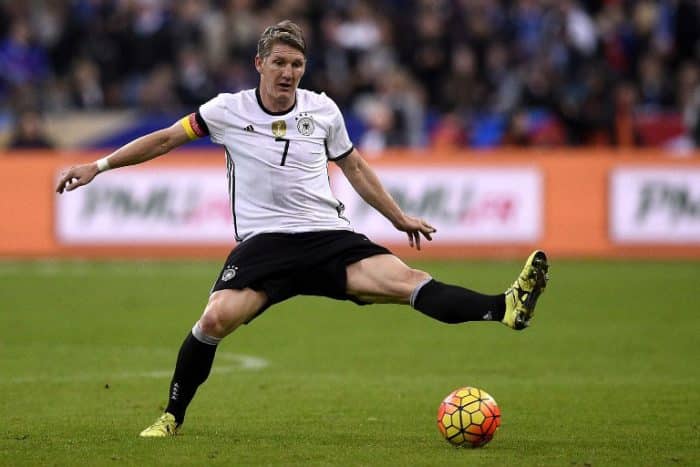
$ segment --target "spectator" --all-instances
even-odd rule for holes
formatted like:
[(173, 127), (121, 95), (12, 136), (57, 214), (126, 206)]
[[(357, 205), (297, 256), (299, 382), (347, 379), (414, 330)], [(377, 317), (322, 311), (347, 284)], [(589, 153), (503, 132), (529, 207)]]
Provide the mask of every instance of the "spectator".
[(410, 67), (416, 78), (425, 87), (429, 106), (434, 107), (439, 106), (442, 81), (444, 78), (445, 70), (449, 69), (450, 64), (449, 59), (450, 45), (445, 19), (440, 12), (431, 9), (419, 13), (415, 18), (414, 34), (402, 38), (408, 46), (407, 59)]
[(394, 114), (389, 106), (385, 102), (368, 99), (360, 104), (358, 108), (360, 114), (367, 127), (358, 145), (360, 149), (370, 157), (378, 154), (389, 147), (397, 145), (395, 128), (396, 123)]
[(95, 63), (88, 59), (78, 59), (73, 66), (72, 80), (73, 88), (73, 99), (75, 104), (78, 108), (94, 110), (104, 107), (104, 93), (102, 89), (99, 69)]
[(445, 81), (438, 87), (440, 91), (440, 110), (445, 111), (453, 110), (459, 113), (469, 114), (482, 109), (485, 104), (486, 96), (486, 89), (485, 84), (478, 75), (476, 57), (473, 50), (467, 44), (458, 44), (452, 54), (450, 73), (445, 77)]
[(27, 110), (20, 113), (18, 117), (8, 145), (8, 149), (52, 149), (55, 147), (46, 134), (41, 117), (38, 112), (31, 110)]
[(8, 36), (0, 42), (0, 95), (10, 93), (13, 88), (22, 85), (39, 85), (48, 75), (49, 70), (45, 50), (35, 43), (30, 26), (25, 20), (16, 20), (11, 24)]
[(614, 141), (617, 146), (622, 147), (629, 147), (638, 146), (641, 141), (640, 136), (636, 128), (635, 119), (635, 110), (637, 98), (637, 90), (634, 84), (629, 82), (619, 83), (615, 90), (615, 116)]
[(526, 112), (522, 110), (518, 110), (511, 115), (509, 119), (506, 133), (502, 142), (507, 146), (528, 147), (533, 145), (534, 130), (532, 126), (530, 115)]
[(210, 99), (216, 95), (216, 87), (205, 62), (205, 55), (201, 49), (197, 49), (193, 47), (185, 47), (178, 53), (177, 76), (177, 82), (176, 87), (179, 100), (184, 105), (194, 108)]
[(690, 146), (694, 148), (700, 148), (700, 66), (695, 62), (687, 62), (682, 65), (679, 75), (679, 103), (683, 111), (682, 116)]
[(499, 42), (494, 42), (487, 47), (485, 61), (485, 81), (487, 86), (488, 106), (489, 111), (504, 115), (508, 115), (515, 109), (518, 97), (521, 91), (521, 83), (519, 78), (515, 72), (512, 65), (509, 51), (506, 44)]
[(639, 77), (640, 104), (647, 110), (665, 110), (671, 107), (673, 101), (672, 90), (666, 76), (665, 68), (661, 59), (657, 54), (651, 53), (647, 53), (640, 59), (638, 75)]
[(448, 152), (462, 147), (466, 144), (467, 138), (467, 131), (465, 127), (465, 123), (461, 116), (455, 113), (446, 113), (439, 121), (431, 133), (431, 147), (439, 152)]
[(393, 114), (394, 123), (390, 146), (417, 147), (424, 145), (425, 139), (423, 124), (425, 119), (424, 96), (420, 88), (411, 78), (405, 69), (395, 68), (376, 78), (377, 99), (383, 101)]

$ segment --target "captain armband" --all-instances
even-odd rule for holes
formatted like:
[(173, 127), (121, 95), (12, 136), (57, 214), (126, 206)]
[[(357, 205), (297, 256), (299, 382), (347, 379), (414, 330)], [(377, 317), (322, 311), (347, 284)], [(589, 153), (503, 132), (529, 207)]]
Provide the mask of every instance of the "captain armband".
[(188, 115), (180, 120), (180, 123), (183, 127), (189, 139), (191, 140), (206, 136), (210, 133), (209, 132), (205, 122), (204, 121), (199, 112), (195, 112)]

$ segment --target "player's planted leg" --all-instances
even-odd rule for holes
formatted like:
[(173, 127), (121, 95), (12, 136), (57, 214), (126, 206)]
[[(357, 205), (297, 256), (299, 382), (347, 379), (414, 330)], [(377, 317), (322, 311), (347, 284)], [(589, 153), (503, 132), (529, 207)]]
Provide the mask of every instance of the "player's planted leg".
[(175, 370), (170, 386), (168, 405), (163, 415), (153, 424), (140, 433), (140, 437), (165, 437), (175, 435), (179, 426), (183, 423), (186, 410), (200, 385), (206, 380), (210, 373), (218, 343), (221, 339), (212, 337), (203, 333), (198, 321), (185, 339), (179, 351)]
[(516, 330), (521, 330), (529, 326), (531, 320), (534, 314), (536, 302), (541, 294), (545, 289), (549, 278), (548, 273), (549, 267), (545, 253), (540, 250), (535, 250), (528, 258), (520, 274), (511, 287), (505, 292), (506, 308), (502, 321), (503, 324)]
[(242, 324), (250, 320), (261, 308), (267, 300), (267, 296), (262, 292), (246, 289), (241, 290), (221, 290), (213, 292), (202, 316), (185, 339), (180, 349), (170, 388), (168, 405), (164, 413), (155, 422), (140, 433), (140, 437), (166, 437), (175, 435), (184, 421), (185, 413), (199, 386), (205, 382), (210, 373), (217, 347), (220, 341)]
[(159, 417), (155, 422), (140, 433), (140, 436), (149, 438), (154, 437), (163, 437), (174, 436), (177, 432), (179, 426), (175, 420), (174, 415), (166, 412)]

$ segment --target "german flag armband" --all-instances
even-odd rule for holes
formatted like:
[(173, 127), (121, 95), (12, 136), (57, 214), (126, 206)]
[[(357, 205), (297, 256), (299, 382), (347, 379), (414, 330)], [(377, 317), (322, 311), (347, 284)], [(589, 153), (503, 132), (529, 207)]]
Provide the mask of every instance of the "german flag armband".
[(207, 136), (209, 132), (205, 122), (204, 121), (199, 112), (189, 114), (188, 116), (182, 118), (180, 122), (188, 136), (190, 140), (193, 140), (202, 137)]

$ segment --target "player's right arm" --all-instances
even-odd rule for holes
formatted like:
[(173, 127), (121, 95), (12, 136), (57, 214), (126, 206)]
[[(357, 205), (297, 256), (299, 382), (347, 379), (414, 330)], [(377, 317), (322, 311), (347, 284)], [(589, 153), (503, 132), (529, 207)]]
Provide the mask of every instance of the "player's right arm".
[(110, 169), (142, 163), (162, 155), (198, 137), (206, 135), (206, 131), (201, 129), (198, 125), (199, 118), (193, 113), (168, 127), (148, 134), (138, 138), (126, 144), (107, 156), (97, 161), (72, 167), (67, 171), (63, 173), (56, 188), (56, 192), (71, 191), (78, 187), (90, 183), (98, 173)]

